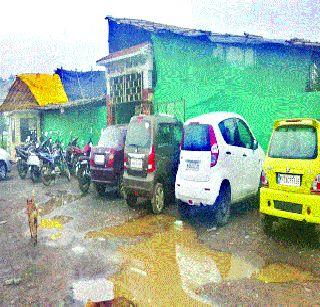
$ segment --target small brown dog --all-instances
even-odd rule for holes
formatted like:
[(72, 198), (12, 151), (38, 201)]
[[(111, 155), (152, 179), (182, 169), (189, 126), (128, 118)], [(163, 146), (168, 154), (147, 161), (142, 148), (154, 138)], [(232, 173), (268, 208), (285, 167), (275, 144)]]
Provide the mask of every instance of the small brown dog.
[(27, 199), (27, 208), (26, 212), (28, 216), (28, 220), (30, 233), (31, 235), (31, 239), (33, 239), (35, 246), (37, 243), (37, 237), (38, 221), (38, 217), (39, 211), (35, 203), (34, 197), (34, 193), (31, 200)]

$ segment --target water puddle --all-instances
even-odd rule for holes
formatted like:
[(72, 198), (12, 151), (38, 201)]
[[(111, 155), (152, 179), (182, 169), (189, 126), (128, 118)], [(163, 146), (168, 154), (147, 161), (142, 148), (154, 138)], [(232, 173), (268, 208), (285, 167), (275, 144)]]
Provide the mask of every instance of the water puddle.
[(287, 264), (277, 263), (275, 264), (271, 264), (261, 268), (257, 276), (256, 276), (258, 280), (268, 283), (277, 283), (298, 282), (302, 282), (313, 281), (317, 280), (311, 272), (303, 270), (303, 269), (291, 266)]
[(73, 221), (73, 217), (69, 216), (61, 215), (57, 215), (53, 217), (53, 220), (57, 221), (62, 224), (65, 224), (71, 221), (72, 219)]
[(173, 301), (182, 306), (190, 305), (205, 306), (212, 303), (205, 294), (206, 287), (210, 285), (217, 285), (225, 281), (229, 281), (245, 279), (254, 279), (261, 282), (276, 282), (307, 281), (316, 280), (312, 274), (301, 269), (285, 264), (276, 264), (264, 265), (264, 263), (254, 264), (235, 254), (219, 251), (215, 251), (200, 243), (194, 230), (185, 223), (174, 223), (175, 219), (170, 216), (160, 215), (162, 216), (147, 216), (139, 219), (131, 220), (121, 225), (93, 232), (87, 233), (86, 237), (94, 238), (129, 237), (143, 237), (143, 240), (134, 245), (118, 249), (125, 259), (119, 270), (110, 280), (113, 285), (114, 298), (124, 297), (138, 305), (149, 306), (159, 305), (170, 306)]
[(145, 216), (141, 218), (137, 219), (133, 219), (123, 224), (118, 225), (114, 227), (108, 227), (98, 231), (92, 231), (88, 232), (85, 236), (86, 239), (91, 238), (101, 238), (124, 237), (128, 238), (143, 237), (151, 237), (157, 233), (161, 233), (168, 230), (172, 225), (176, 218), (169, 216), (165, 216), (161, 215), (159, 216), (153, 215), (155, 216)]
[(73, 202), (81, 198), (81, 195), (77, 195), (67, 194), (67, 191), (66, 193), (62, 193), (62, 195), (56, 196), (51, 197), (48, 201), (43, 204), (39, 205), (40, 213), (41, 216), (47, 215), (51, 213), (55, 208), (60, 207), (63, 205), (65, 205)]

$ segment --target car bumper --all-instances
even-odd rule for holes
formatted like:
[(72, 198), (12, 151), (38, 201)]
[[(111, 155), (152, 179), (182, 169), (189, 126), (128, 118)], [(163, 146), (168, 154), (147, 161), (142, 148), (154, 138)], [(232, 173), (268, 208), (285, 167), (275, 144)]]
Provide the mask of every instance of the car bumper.
[[(267, 188), (260, 188), (260, 212), (265, 214), (282, 218), (300, 221), (305, 221), (311, 223), (320, 223), (320, 195), (309, 195), (293, 193)], [(302, 206), (301, 213), (295, 213), (282, 210), (275, 208), (275, 202), (280, 202), (292, 204), (297, 204)]]
[(198, 206), (203, 205), (207, 206), (208, 205), (214, 205), (219, 194), (220, 186), (221, 186), (221, 182), (220, 178), (213, 178), (207, 182), (199, 182), (184, 180), (177, 177), (175, 185), (175, 195), (177, 199), (181, 201), (190, 205), (196, 205)]
[(90, 167), (91, 174), (91, 178), (93, 182), (109, 184), (116, 184), (117, 182), (117, 176), (113, 169), (105, 169)]
[(129, 175), (126, 171), (123, 176), (123, 181), (124, 189), (128, 191), (137, 193), (140, 196), (144, 196), (148, 197), (152, 195), (154, 187), (154, 177), (155, 177), (153, 173), (150, 173), (144, 178), (137, 176)]

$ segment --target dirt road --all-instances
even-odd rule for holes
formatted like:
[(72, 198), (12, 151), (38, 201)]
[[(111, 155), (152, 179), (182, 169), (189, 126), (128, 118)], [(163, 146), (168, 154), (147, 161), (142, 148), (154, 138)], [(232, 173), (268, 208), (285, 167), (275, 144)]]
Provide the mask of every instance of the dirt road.
[[(140, 306), (194, 306), (232, 304), (283, 304), (287, 303), (306, 304), (320, 303), (320, 256), (319, 231), (287, 222), (279, 223), (272, 238), (262, 233), (256, 204), (251, 202), (234, 207), (231, 220), (227, 226), (220, 228), (203, 216), (194, 216), (191, 220), (180, 222), (174, 205), (167, 207), (163, 215), (153, 216), (147, 205), (142, 204), (133, 209), (126, 206), (125, 202), (108, 193), (105, 198), (99, 197), (92, 186), (88, 196), (82, 196), (74, 179), (70, 183), (61, 178), (50, 187), (45, 187), (40, 183), (35, 185), (28, 179), (21, 181), (14, 170), (8, 181), (0, 182), (0, 306), (36, 304), (44, 305), (53, 304), (83, 306), (89, 300), (108, 300), (121, 297)], [(38, 230), (38, 244), (33, 246), (28, 230), (27, 216), (25, 212), (26, 199), (31, 197), (33, 188), (37, 203), (41, 209), (40, 226)]]

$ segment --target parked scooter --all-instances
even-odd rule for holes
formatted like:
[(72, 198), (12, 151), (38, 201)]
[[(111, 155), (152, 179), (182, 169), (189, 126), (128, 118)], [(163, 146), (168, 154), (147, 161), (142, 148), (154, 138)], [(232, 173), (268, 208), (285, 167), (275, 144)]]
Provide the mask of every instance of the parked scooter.
[(92, 140), (91, 137), (85, 146), (83, 151), (83, 155), (78, 158), (78, 161), (76, 167), (76, 173), (78, 180), (80, 190), (84, 193), (87, 193), (90, 187), (91, 182), (91, 178), (90, 165), (89, 163), (92, 146)]
[(21, 179), (25, 179), (27, 174), (28, 170), (29, 167), (27, 163), (28, 157), (30, 153), (29, 149), (33, 146), (34, 147), (37, 140), (36, 136), (37, 135), (33, 134), (32, 135), (27, 137), (25, 144), (22, 146), (16, 146), (15, 151), (16, 151), (17, 161), (17, 167), (19, 175)]
[[(52, 138), (50, 137), (41, 142), (41, 143), (37, 142), (34, 149), (32, 146), (29, 150), (29, 155), (27, 160), (27, 164), (29, 168), (31, 180), (35, 183), (40, 182), (41, 178), (42, 170), (40, 155), (43, 153), (51, 154), (49, 153), (52, 152)], [(47, 137), (47, 134), (44, 135)]]
[(55, 180), (57, 176), (61, 175), (65, 175), (69, 182), (71, 178), (70, 173), (68, 168), (64, 152), (63, 151), (61, 143), (59, 139), (57, 139), (53, 147), (52, 152), (48, 153), (40, 153), (39, 157), (43, 160), (42, 173), (42, 181), (44, 185), (49, 186), (51, 182)]

